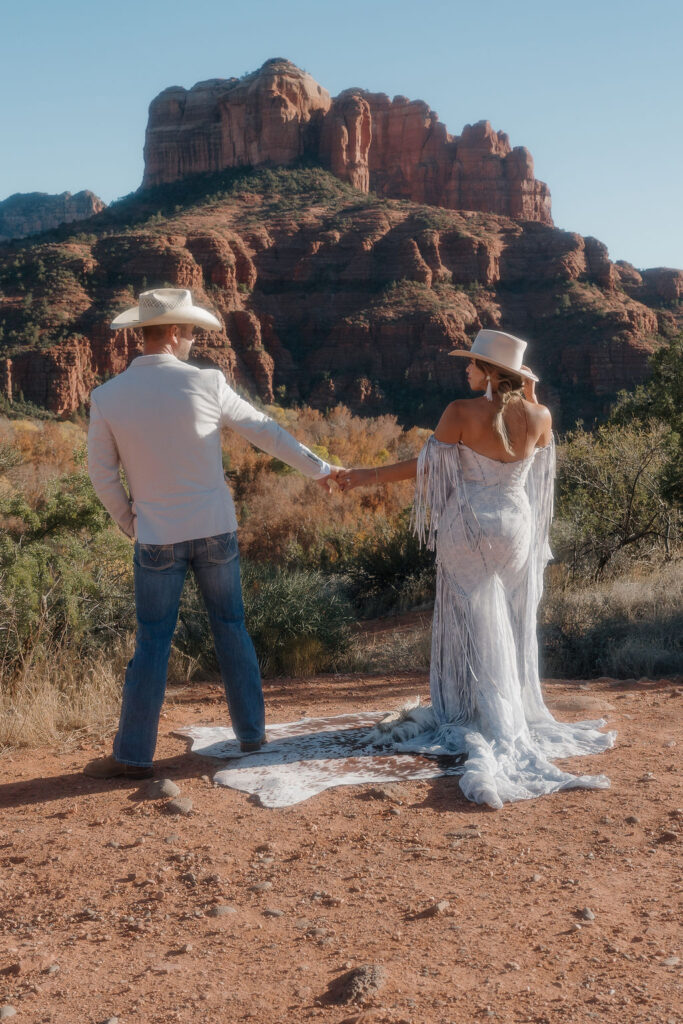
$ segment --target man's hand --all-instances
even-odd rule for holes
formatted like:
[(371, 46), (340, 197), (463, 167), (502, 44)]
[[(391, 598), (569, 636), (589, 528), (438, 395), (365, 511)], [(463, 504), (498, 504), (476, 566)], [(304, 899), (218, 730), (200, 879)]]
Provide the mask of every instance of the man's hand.
[(331, 485), (331, 481), (334, 481), (338, 484), (340, 484), (340, 475), (347, 472), (346, 468), (333, 466), (329, 475), (316, 480), (316, 484), (329, 494), (332, 490)]

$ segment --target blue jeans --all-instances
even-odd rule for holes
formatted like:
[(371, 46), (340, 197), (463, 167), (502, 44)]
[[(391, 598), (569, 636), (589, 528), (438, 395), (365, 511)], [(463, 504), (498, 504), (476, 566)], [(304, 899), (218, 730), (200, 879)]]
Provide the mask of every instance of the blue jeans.
[(244, 622), (237, 536), (235, 532), (173, 544), (161, 545), (135, 544), (134, 571), (137, 630), (135, 653), (127, 668), (119, 727), (114, 743), (114, 755), (119, 761), (136, 766), (152, 765), (156, 743), (159, 718), (166, 688), (168, 662), (187, 568), (192, 568), (207, 610), (233, 727), (238, 739), (249, 742), (260, 740), (264, 733), (264, 704), (260, 673), (255, 651)]

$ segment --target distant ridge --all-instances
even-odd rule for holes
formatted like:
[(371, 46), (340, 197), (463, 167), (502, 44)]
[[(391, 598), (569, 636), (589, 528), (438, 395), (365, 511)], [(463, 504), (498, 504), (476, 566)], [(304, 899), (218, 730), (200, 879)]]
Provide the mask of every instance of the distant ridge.
[(106, 204), (90, 191), (84, 190), (73, 195), (67, 191), (60, 194), (51, 194), (39, 192), (17, 193), (0, 202), (0, 242), (22, 238), (90, 217), (102, 211)]

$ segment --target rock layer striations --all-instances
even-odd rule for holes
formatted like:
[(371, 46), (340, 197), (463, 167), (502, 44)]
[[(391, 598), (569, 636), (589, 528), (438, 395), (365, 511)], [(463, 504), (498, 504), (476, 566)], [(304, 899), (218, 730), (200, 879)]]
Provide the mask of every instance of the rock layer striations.
[[(140, 199), (130, 198), (130, 219), (112, 230), (110, 213), (103, 214), (100, 233), (63, 240), (16, 243), (0, 253), (0, 393), (13, 402), (30, 401), (66, 417), (86, 404), (94, 383), (123, 370), (139, 351), (140, 339), (134, 331), (109, 332), (108, 322), (145, 288), (167, 284), (190, 288), (198, 303), (217, 312), (222, 331), (199, 334), (192, 358), (221, 369), (228, 380), (267, 402), (302, 402), (322, 407), (343, 403), (362, 413), (396, 412), (405, 423), (433, 426), (446, 403), (466, 391), (463, 361), (448, 358), (449, 349), (468, 347), (480, 327), (502, 327), (529, 340), (529, 361), (541, 377), (540, 398), (551, 403), (560, 428), (604, 414), (618, 391), (645, 379), (650, 352), (676, 327), (683, 275), (671, 269), (639, 272), (625, 264), (613, 264), (601, 242), (539, 223), (490, 214), (447, 210), (353, 193), (330, 173), (314, 168), (269, 173), (245, 172), (229, 184), (233, 192), (141, 223)], [(349, 147), (358, 154), (364, 136), (349, 134)]]
[(191, 175), (215, 172), (228, 168), (269, 164), (287, 167), (305, 157), (317, 161), (360, 191), (455, 209), (489, 212), (552, 225), (550, 193), (547, 185), (535, 179), (532, 156), (525, 147), (511, 147), (506, 133), (494, 131), (487, 120), (466, 126), (460, 136), (452, 136), (427, 103), (356, 89), (346, 90), (334, 99), (311, 76), (286, 60), (274, 59), (246, 78), (204, 81), (187, 90), (176, 86), (163, 91), (150, 105), (145, 145), (144, 187), (173, 182)]

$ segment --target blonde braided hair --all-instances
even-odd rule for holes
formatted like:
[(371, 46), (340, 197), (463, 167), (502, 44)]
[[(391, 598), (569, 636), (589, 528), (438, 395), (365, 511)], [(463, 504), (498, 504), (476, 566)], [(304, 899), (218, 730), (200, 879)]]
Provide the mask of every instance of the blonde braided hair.
[[(515, 454), (511, 444), (510, 438), (505, 419), (505, 411), (510, 402), (517, 401), (522, 402), (524, 398), (524, 382), (522, 377), (514, 372), (495, 367), (498, 377), (498, 382), (496, 392), (500, 399), (500, 406), (496, 412), (492, 424), (493, 433), (498, 437), (507, 453), (511, 455)], [(490, 365), (475, 359), (476, 366), (489, 377)]]

